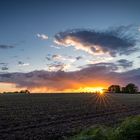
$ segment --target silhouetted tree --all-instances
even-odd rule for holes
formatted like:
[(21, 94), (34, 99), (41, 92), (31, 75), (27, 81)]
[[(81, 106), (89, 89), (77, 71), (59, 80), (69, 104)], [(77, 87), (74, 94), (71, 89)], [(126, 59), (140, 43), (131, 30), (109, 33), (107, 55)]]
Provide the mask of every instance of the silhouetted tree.
[(121, 92), (120, 87), (119, 85), (111, 85), (108, 89), (109, 92), (116, 93), (120, 93)]
[(25, 93), (30, 94), (30, 91), (29, 90), (25, 90)]
[(127, 93), (126, 88), (127, 87), (122, 87), (122, 93)]
[(131, 83), (130, 82), (127, 86), (126, 84), (125, 91), (125, 92), (130, 93), (137, 93), (138, 92), (138, 88), (135, 84)]
[(29, 90), (21, 90), (20, 93), (30, 94), (28, 93), (30, 93)]

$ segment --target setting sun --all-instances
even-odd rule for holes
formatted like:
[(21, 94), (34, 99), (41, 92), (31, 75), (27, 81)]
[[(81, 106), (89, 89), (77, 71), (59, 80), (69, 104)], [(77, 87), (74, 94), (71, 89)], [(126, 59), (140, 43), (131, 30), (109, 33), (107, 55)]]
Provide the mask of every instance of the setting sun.
[(80, 91), (83, 92), (92, 92), (96, 93), (97, 92), (102, 94), (103, 93), (103, 89), (105, 88), (102, 87), (83, 87), (85, 88), (80, 88)]

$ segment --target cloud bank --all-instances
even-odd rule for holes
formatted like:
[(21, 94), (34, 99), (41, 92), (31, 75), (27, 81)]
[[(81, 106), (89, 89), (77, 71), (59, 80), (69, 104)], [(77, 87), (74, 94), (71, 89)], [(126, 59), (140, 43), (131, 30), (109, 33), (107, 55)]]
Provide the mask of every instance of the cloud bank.
[(59, 70), (60, 71), (35, 71), (27, 73), (10, 73), (0, 74), (0, 82), (12, 83), (17, 85), (16, 86), (19, 88), (27, 88), (33, 92), (45, 92), (66, 91), (72, 91), (76, 89), (87, 87), (101, 86), (106, 87), (110, 85), (111, 84), (117, 84), (124, 85), (128, 83), (132, 82), (139, 86), (140, 88), (140, 68), (125, 72), (121, 73), (117, 72), (114, 72), (117, 70), (117, 66), (113, 63), (100, 63), (98, 64), (91, 64), (86, 67), (82, 69), (77, 71), (67, 72)]

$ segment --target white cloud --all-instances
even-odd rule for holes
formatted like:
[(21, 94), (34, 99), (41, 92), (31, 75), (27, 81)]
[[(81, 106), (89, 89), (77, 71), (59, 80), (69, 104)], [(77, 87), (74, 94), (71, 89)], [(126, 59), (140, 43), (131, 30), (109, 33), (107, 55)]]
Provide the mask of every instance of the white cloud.
[[(75, 37), (71, 37), (69, 36), (67, 37), (60, 42), (56, 40), (54, 40), (54, 43), (58, 44), (56, 45), (61, 45), (66, 47), (73, 46), (74, 46), (76, 50), (82, 50), (90, 54), (95, 55), (99, 55), (104, 54), (104, 50), (102, 50), (102, 47), (98, 45), (82, 45), (84, 44), (80, 42), (82, 41), (78, 39)], [(108, 53), (107, 51), (106, 53)]]
[(72, 63), (76, 61), (76, 59), (69, 56), (64, 56), (57, 54), (56, 54), (52, 56), (52, 59), (58, 61), (68, 61)]
[(44, 34), (37, 34), (37, 37), (43, 40), (47, 40), (48, 38), (48, 36)]

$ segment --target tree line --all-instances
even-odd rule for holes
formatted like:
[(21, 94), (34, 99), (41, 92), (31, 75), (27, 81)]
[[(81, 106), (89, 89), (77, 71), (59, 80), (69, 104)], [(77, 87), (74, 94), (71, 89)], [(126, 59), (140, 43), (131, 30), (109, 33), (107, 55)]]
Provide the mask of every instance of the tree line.
[(25, 94), (30, 94), (30, 91), (26, 89), (27, 90), (23, 90), (11, 92), (2, 92), (5, 94), (6, 93), (10, 93), (8, 94), (12, 93), (16, 93)]
[(130, 93), (131, 94), (138, 93), (138, 88), (135, 84), (131, 83), (127, 84), (125, 87), (121, 87), (120, 85), (113, 85), (109, 86), (108, 90), (107, 91), (111, 93)]

